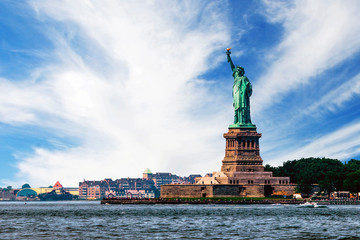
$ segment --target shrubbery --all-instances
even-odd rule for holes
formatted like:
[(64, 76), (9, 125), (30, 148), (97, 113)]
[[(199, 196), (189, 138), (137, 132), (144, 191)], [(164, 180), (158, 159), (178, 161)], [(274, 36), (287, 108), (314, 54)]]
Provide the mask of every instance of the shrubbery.
[(274, 176), (280, 176), (278, 177), (286, 176), (290, 177), (291, 182), (297, 184), (298, 191), (306, 194), (310, 193), (313, 184), (318, 184), (322, 191), (329, 193), (336, 190), (338, 191), (343, 190), (354, 192), (360, 192), (360, 161), (353, 159), (345, 163), (343, 163), (337, 159), (321, 158), (303, 158), (303, 159), (284, 162), (283, 166), (273, 167), (269, 165), (265, 165), (265, 171), (272, 171)]

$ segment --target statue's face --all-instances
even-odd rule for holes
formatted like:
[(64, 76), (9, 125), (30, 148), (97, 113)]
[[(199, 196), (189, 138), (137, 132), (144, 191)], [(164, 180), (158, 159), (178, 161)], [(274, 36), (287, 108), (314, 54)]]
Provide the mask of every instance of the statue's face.
[(236, 69), (239, 71), (237, 71), (240, 76), (243, 76), (244, 75), (244, 71), (243, 68), (239, 67)]

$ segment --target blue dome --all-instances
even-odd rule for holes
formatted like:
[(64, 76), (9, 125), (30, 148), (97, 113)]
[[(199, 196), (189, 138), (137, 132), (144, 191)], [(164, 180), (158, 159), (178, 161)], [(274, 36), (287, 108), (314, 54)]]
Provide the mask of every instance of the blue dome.
[(16, 196), (19, 197), (27, 197), (31, 196), (36, 197), (37, 195), (37, 194), (34, 190), (30, 189), (23, 189), (19, 191)]

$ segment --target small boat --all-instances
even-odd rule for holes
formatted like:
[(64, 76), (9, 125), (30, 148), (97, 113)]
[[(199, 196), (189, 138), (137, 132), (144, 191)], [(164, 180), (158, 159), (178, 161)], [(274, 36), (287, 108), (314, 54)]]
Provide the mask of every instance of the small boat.
[(311, 202), (305, 202), (305, 203), (298, 205), (301, 207), (316, 208), (318, 207), (317, 203)]

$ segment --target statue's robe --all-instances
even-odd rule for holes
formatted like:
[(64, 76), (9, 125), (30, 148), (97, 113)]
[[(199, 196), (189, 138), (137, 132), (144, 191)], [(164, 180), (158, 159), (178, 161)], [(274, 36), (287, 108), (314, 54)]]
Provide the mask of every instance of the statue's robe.
[(250, 112), (250, 101), (249, 99), (252, 93), (252, 87), (250, 82), (246, 76), (240, 76), (236, 74), (235, 79), (233, 86), (233, 93), (232, 91), (233, 99), (233, 104), (235, 111), (236, 116), (237, 114), (237, 121), (236, 123), (242, 124), (251, 123)]

